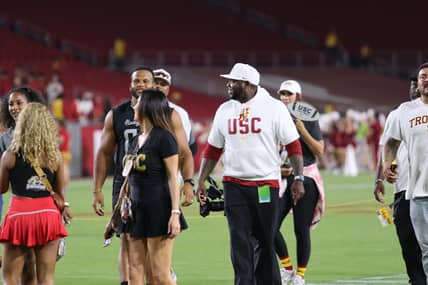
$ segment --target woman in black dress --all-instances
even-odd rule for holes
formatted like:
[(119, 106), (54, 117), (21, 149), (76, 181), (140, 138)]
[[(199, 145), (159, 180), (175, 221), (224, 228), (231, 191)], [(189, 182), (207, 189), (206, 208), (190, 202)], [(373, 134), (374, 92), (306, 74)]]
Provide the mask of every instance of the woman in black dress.
[(132, 153), (125, 158), (125, 164), (132, 160), (132, 168), (129, 175), (130, 195), (132, 205), (133, 221), (127, 224), (129, 234), (130, 274), (130, 284), (144, 284), (144, 270), (151, 272), (153, 284), (175, 284), (170, 275), (171, 261), (173, 249), (174, 239), (183, 229), (187, 227), (179, 207), (179, 187), (177, 175), (179, 166), (178, 145), (173, 133), (171, 125), (171, 115), (172, 111), (164, 94), (156, 90), (147, 90), (142, 93), (135, 107), (135, 121), (140, 125), (141, 133), (132, 140), (130, 149)]

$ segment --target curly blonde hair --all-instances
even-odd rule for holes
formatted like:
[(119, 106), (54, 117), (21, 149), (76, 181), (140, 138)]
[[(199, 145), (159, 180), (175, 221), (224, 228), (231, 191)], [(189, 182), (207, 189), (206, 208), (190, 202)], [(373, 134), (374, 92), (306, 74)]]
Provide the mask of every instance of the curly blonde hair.
[(58, 167), (60, 155), (57, 136), (57, 127), (53, 117), (45, 105), (38, 103), (29, 103), (22, 111), (18, 117), (12, 142), (10, 148), (13, 153), (22, 153), (24, 160), (35, 166), (40, 166), (48, 168), (51, 171), (55, 171)]

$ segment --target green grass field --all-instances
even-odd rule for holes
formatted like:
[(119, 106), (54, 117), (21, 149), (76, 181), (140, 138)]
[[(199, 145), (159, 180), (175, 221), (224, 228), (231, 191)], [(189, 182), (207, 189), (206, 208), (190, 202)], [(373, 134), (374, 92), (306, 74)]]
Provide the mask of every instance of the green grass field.
[[(306, 284), (406, 284), (405, 271), (394, 226), (381, 227), (375, 213), (380, 206), (373, 198), (373, 174), (365, 174), (357, 177), (347, 177), (324, 175), (326, 194), (326, 213), (322, 221), (312, 233), (312, 253), (306, 276)], [(56, 283), (61, 285), (74, 284), (119, 284), (117, 268), (118, 239), (115, 239), (110, 247), (102, 248), (103, 232), (108, 216), (98, 217), (92, 212), (92, 180), (73, 180), (69, 188), (68, 197), (74, 216), (72, 224), (68, 228), (67, 255), (57, 263), (56, 276)], [(229, 256), (229, 239), (226, 221), (222, 213), (213, 213), (206, 218), (199, 217), (197, 203), (183, 210), (190, 227), (176, 239), (173, 264), (181, 285), (214, 285), (233, 284), (233, 273)], [(293, 234), (292, 219), (288, 218), (281, 227), (289, 246), (292, 259), (295, 265), (295, 243)], [(111, 209), (111, 181), (107, 181), (104, 188), (106, 209)], [(388, 185), (388, 202), (392, 201), (392, 188)], [(5, 194), (5, 205), (10, 194)]]

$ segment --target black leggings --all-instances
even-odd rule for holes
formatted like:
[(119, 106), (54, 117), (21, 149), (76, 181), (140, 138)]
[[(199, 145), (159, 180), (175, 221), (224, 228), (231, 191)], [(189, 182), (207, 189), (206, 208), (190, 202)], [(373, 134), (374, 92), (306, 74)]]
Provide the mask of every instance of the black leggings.
[(310, 226), (313, 218), (314, 210), (318, 200), (319, 192), (315, 182), (312, 178), (305, 176), (304, 187), (305, 191), (305, 195), (298, 201), (297, 205), (293, 205), (293, 201), (291, 197), (290, 187), (293, 180), (288, 178), (288, 186), (283, 196), (279, 201), (279, 224), (277, 233), (275, 237), (275, 244), (276, 252), (279, 257), (284, 257), (289, 255), (286, 243), (280, 231), (282, 222), (290, 211), (290, 209), (293, 209), (294, 230), (296, 238), (297, 254), (297, 261), (299, 266), (306, 266), (309, 260), (311, 248), (310, 231)]

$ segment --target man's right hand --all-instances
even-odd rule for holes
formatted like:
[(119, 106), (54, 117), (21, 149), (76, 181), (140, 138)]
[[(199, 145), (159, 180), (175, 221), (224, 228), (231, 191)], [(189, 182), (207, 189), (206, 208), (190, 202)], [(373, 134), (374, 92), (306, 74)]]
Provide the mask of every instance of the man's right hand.
[(382, 203), (386, 202), (384, 200), (384, 196), (385, 192), (384, 185), (383, 181), (379, 180), (376, 180), (375, 184), (374, 193), (375, 198), (378, 202)]
[(303, 181), (301, 181), (295, 180), (292, 184), (290, 189), (293, 202), (294, 205), (297, 205), (298, 201), (305, 195), (305, 191), (303, 185)]
[(193, 186), (187, 183), (184, 183), (181, 189), (181, 193), (185, 194), (184, 195), (184, 199), (182, 203), (180, 204), (184, 207), (186, 207), (192, 205), (194, 201), (194, 197)]
[(102, 191), (94, 191), (93, 194), (93, 199), (92, 206), (94, 210), (97, 215), (102, 216), (104, 215), (104, 199)]
[(198, 182), (198, 185), (196, 193), (197, 197), (198, 200), (201, 205), (204, 205), (206, 202), (207, 193), (204, 181), (200, 182)]
[(391, 169), (391, 164), (387, 162), (386, 162), (384, 166), (384, 176), (386, 180), (390, 183), (394, 183), (397, 181), (398, 177), (398, 170), (395, 168)]

